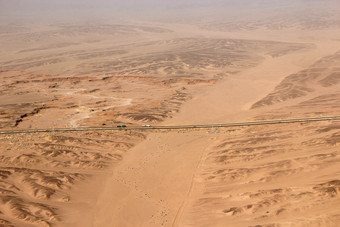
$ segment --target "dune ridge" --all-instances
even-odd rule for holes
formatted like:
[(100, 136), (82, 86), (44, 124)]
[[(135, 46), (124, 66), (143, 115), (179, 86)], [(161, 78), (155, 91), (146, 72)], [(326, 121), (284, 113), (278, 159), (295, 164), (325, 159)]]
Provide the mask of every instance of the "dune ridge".
[[(112, 5), (98, 13), (97, 2), (83, 1), (71, 1), (75, 9), (62, 13), (67, 1), (31, 1), (26, 10), (22, 1), (1, 1), (0, 41), (1, 45), (0, 66), (0, 128), (6, 130), (13, 129), (54, 128), (91, 126), (200, 124), (339, 115), (340, 102), (339, 61), (339, 5), (337, 1), (272, 1), (252, 0), (249, 4), (239, 1), (198, 1), (200, 5), (167, 0), (167, 10), (161, 7), (146, 16), (138, 10), (131, 18), (120, 18), (127, 11), (112, 10)], [(0, 135), (0, 226), (100, 227), (105, 226), (292, 226), (336, 226), (340, 221), (339, 202), (339, 120), (332, 121), (230, 128), (220, 128), (159, 131), (127, 131), (64, 132)], [(31, 12), (33, 6), (47, 10)], [(80, 2), (91, 9), (78, 9)], [(59, 9), (51, 9), (54, 3), (61, 4)], [(83, 12), (86, 17), (74, 18)]]

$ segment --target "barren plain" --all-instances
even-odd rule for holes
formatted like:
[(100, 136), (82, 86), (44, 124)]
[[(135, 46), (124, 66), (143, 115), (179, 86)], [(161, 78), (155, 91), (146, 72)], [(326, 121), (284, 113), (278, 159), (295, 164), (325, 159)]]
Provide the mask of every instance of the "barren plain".
[[(119, 125), (161, 125), (198, 124), (340, 115), (340, 17), (340, 9), (333, 8), (330, 14), (314, 12), (302, 18), (269, 15), (256, 21), (252, 17), (226, 22), (219, 20), (202, 23), (130, 23), (95, 23), (17, 24), (1, 22), (0, 29), (1, 56), (0, 61), (0, 130), (96, 126), (109, 127)], [(0, 135), (0, 226), (66, 226), (250, 226), (274, 227), (285, 226), (338, 226), (340, 222), (340, 121), (313, 122), (313, 123), (192, 130), (131, 130), (84, 132), (64, 132)]]

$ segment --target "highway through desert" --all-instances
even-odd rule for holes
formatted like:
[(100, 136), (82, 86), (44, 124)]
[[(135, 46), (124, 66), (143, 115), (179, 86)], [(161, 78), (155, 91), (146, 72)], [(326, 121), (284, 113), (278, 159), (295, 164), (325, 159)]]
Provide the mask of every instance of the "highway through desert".
[(118, 130), (145, 130), (162, 129), (167, 130), (176, 129), (180, 130), (185, 129), (190, 129), (213, 128), (236, 127), (252, 126), (259, 125), (281, 124), (294, 123), (305, 123), (310, 122), (321, 121), (340, 120), (340, 115), (336, 116), (332, 116), (312, 117), (301, 118), (287, 119), (280, 119), (260, 121), (240, 122), (231, 123), (209, 124), (184, 125), (177, 125), (155, 126), (148, 125), (138, 126), (116, 127), (90, 127), (68, 128), (60, 128), (38, 129), (16, 130), (8, 130), (0, 131), (0, 135), (9, 134), (28, 133), (65, 132), (93, 131)]
[(0, 0), (0, 227), (226, 227), (338, 227), (340, 222), (340, 0), (241, 0), (125, 0), (97, 0)]

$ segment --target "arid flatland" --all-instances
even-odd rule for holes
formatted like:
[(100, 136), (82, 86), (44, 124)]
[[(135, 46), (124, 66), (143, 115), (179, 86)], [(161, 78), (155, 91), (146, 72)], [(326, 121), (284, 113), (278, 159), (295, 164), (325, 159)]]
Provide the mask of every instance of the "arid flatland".
[[(83, 1), (52, 1), (51, 5), (35, 0), (26, 6), (21, 0), (15, 5), (4, 0), (0, 4), (0, 130), (47, 128), (80, 127), (203, 124), (340, 115), (340, 7), (338, 1), (308, 1), (256, 0), (243, 3), (234, 0), (222, 1), (215, 0), (210, 5), (202, 1), (182, 3), (165, 1), (148, 3), (108, 1)], [(226, 128), (141, 131), (118, 130), (114, 131), (62, 132), (0, 135), (0, 226), (13, 227), (54, 226), (58, 227), (145, 226), (244, 226), (252, 227), (323, 226), (337, 227), (340, 222), (340, 120), (318, 122)]]

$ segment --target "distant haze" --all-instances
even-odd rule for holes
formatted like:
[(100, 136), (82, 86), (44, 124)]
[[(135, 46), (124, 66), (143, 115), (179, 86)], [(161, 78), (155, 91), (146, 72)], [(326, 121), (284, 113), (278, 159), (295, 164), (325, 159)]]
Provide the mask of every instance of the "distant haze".
[(284, 14), (298, 16), (307, 16), (314, 13), (331, 14), (330, 10), (339, 9), (340, 2), (336, 0), (208, 0), (123, 0), (29, 0), (0, 0), (0, 23), (15, 22), (70, 21), (83, 21), (88, 22), (94, 20), (141, 20), (165, 22), (183, 22), (198, 23), (201, 21), (213, 21), (233, 17), (240, 19), (244, 16), (257, 18), (261, 18), (275, 14), (280, 15)]

